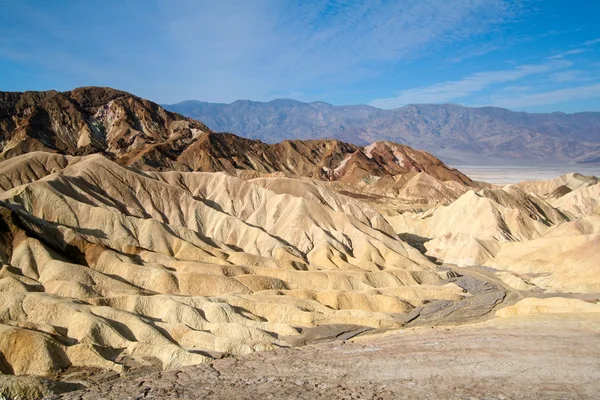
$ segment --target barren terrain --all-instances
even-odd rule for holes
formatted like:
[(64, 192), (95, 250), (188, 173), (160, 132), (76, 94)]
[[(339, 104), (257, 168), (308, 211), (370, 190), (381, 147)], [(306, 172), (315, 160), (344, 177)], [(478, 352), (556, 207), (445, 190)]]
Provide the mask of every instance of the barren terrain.
[(593, 398), (599, 389), (598, 336), (600, 309), (600, 178), (576, 173), (500, 186), (472, 179), (429, 154), (397, 143), (378, 142), (362, 147), (334, 140), (290, 141), (272, 145), (211, 131), (201, 123), (166, 111), (154, 103), (110, 88), (82, 88), (70, 92), (4, 93), (0, 127), (0, 395), (14, 399), (60, 396), (67, 398), (318, 398)]
[(424, 399), (569, 399), (596, 398), (600, 385), (598, 381), (600, 370), (600, 319), (581, 316), (556, 317), (547, 316), (515, 317), (466, 326), (428, 327), (398, 330), (371, 337), (363, 337), (350, 341), (336, 341), (292, 349), (283, 349), (251, 354), (240, 358), (217, 360), (212, 363), (168, 372), (158, 372), (103, 383), (91, 390), (65, 395), (64, 399), (142, 398), (153, 399), (198, 398), (215, 399), (232, 398), (315, 399)]

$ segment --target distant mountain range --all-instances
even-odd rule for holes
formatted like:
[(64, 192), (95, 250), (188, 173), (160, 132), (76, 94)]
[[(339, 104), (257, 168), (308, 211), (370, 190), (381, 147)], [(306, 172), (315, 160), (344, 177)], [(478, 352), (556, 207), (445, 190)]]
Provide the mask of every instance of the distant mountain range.
[(306, 103), (288, 99), (279, 99), (268, 102), (259, 102), (239, 100), (229, 104), (188, 101), (162, 106), (167, 109), (201, 121), (216, 131), (230, 132), (246, 137), (272, 143), (287, 139), (301, 139), (334, 138), (360, 145), (382, 140), (397, 142), (428, 151), (448, 162), (461, 163), (501, 162), (542, 164), (547, 163), (600, 162), (600, 112), (531, 114), (492, 107), (471, 108), (453, 104), (436, 105), (432, 104), (410, 105), (398, 109), (384, 110), (365, 105), (347, 106), (335, 106), (321, 102)]
[(38, 151), (77, 156), (101, 154), (120, 164), (147, 170), (203, 171), (208, 172), (224, 171), (234, 174), (242, 170), (264, 173), (280, 173), (348, 183), (374, 181), (387, 177), (377, 184), (381, 187), (402, 186), (393, 177), (424, 172), (435, 179), (456, 182), (469, 187), (476, 185), (469, 178), (455, 169), (451, 169), (430, 154), (401, 145), (383, 141), (362, 147), (336, 140), (288, 140), (275, 144), (268, 144), (227, 133), (216, 133), (199, 121), (166, 110), (157, 104), (122, 91), (99, 87), (84, 87), (65, 92), (50, 91), (42, 92), (0, 92), (0, 161), (24, 154)]

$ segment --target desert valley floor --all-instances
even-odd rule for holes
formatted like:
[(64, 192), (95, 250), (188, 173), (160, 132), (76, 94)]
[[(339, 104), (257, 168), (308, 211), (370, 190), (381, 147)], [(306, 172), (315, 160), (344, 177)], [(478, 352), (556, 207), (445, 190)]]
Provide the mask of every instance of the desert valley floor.
[(508, 164), (494, 165), (457, 165), (453, 166), (473, 179), (499, 185), (504, 185), (518, 183), (528, 180), (550, 180), (556, 177), (577, 171), (579, 174), (591, 176), (600, 176), (600, 164), (595, 163), (573, 165), (575, 164), (536, 165), (512, 165)]
[(10, 94), (2, 101), (0, 178), (0, 394), (7, 399), (42, 398), (88, 399), (121, 398), (340, 398), (385, 399), (399, 398), (564, 399), (597, 398), (600, 384), (600, 178), (576, 173), (504, 185), (480, 181), (448, 166), (430, 154), (393, 142), (378, 142), (362, 147), (334, 140), (287, 141), (273, 145), (212, 131), (201, 123), (167, 111), (153, 103), (122, 92), (101, 88), (85, 88), (67, 92)]

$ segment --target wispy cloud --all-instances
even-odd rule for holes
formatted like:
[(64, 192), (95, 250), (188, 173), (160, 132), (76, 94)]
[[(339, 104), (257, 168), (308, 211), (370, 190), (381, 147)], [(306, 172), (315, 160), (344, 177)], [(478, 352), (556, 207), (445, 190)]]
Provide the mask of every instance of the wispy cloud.
[[(548, 59), (560, 59), (570, 55), (580, 54), (585, 52), (589, 50), (590, 49), (582, 48), (578, 48), (570, 50), (548, 57)], [(581, 46), (588, 47), (592, 46), (596, 44), (600, 43), (600, 38), (598, 39), (590, 40), (585, 42), (581, 44)]]
[[(599, 81), (596, 46), (600, 41), (597, 30), (584, 30), (578, 22), (567, 24), (561, 30), (548, 31), (534, 18), (544, 10), (539, 0), (313, 0), (296, 1), (274, 0), (179, 0), (174, 3), (139, 0), (117, 1), (104, 2), (5, 2), (0, 13), (0, 88), (7, 90), (46, 89), (66, 89), (83, 85), (114, 86), (163, 103), (192, 99), (225, 102), (241, 99), (268, 100), (283, 96), (306, 100), (324, 100), (335, 104), (364, 102), (375, 97), (371, 104), (390, 109), (408, 103), (455, 102), (471, 103), (478, 99), (505, 99), (555, 91)], [(390, 85), (397, 85), (398, 93), (388, 92)]]
[(570, 55), (573, 55), (582, 53), (586, 51), (586, 49), (577, 48), (579, 49), (575, 49), (571, 50), (555, 55), (548, 57), (548, 59), (560, 59)]
[(487, 45), (484, 46), (468, 49), (462, 52), (458, 55), (448, 58), (447, 61), (454, 63), (458, 63), (463, 61), (469, 59), (482, 56), (492, 52), (499, 49), (500, 47), (496, 45)]
[[(91, 77), (88, 83), (117, 85), (163, 102), (169, 102), (189, 98), (201, 98), (214, 101), (231, 101), (239, 98), (268, 99), (275, 94), (298, 88), (341, 87), (377, 74), (393, 63), (415, 61), (451, 44), (487, 33), (514, 16), (518, 7), (509, 0), (468, 0), (372, 1), (312, 0), (299, 2), (277, 1), (202, 1), (180, 0), (176, 6), (161, 2), (123, 2), (105, 8), (69, 2), (57, 5), (50, 13), (36, 12), (35, 7), (21, 6), (13, 27), (0, 27), (0, 37), (12, 38), (0, 44), (0, 51), (25, 51), (31, 63), (52, 70), (52, 74), (85, 75), (87, 70), (74, 62), (85, 48), (88, 53), (85, 61), (99, 71), (101, 76)], [(37, 27), (22, 35), (22, 26)], [(49, 56), (55, 52), (62, 55), (60, 59)]]
[(594, 83), (594, 84), (569, 88), (514, 96), (500, 96), (496, 95), (491, 97), (490, 101), (483, 105), (492, 105), (500, 107), (517, 108), (517, 109), (550, 104), (554, 104), (577, 100), (596, 98), (600, 98), (600, 83)]
[(541, 64), (523, 65), (510, 69), (494, 71), (481, 72), (469, 75), (459, 80), (443, 82), (426, 87), (404, 90), (400, 92), (395, 96), (390, 98), (382, 98), (371, 101), (370, 105), (377, 107), (386, 109), (399, 107), (411, 103), (439, 103), (455, 101), (477, 93), (493, 85), (503, 83), (514, 82), (529, 76), (539, 74), (546, 73), (569, 67), (572, 63), (565, 60), (554, 60)]
[[(438, 47), (483, 33), (511, 16), (514, 10), (502, 0), (458, 0), (450, 2), (442, 0), (400, 1), (373, 0), (368, 2), (326, 1), (310, 0), (299, 2), (245, 2), (233, 13), (230, 1), (216, 2), (209, 8), (211, 19), (199, 25), (195, 22), (201, 17), (192, 8), (185, 13), (172, 16), (165, 9), (165, 14), (170, 20), (166, 34), (179, 50), (187, 52), (185, 58), (196, 59), (210, 54), (210, 63), (202, 64), (203, 81), (202, 90), (212, 98), (216, 96), (222, 101), (253, 96), (257, 99), (267, 99), (290, 88), (301, 88), (314, 85), (324, 87), (347, 85), (374, 75), (388, 63), (412, 61), (430, 54)], [(212, 42), (198, 41), (197, 37), (210, 37), (219, 32)], [(187, 70), (197, 68), (197, 62), (188, 62), (182, 68)]]
[(590, 46), (600, 43), (600, 38), (592, 40), (591, 40), (584, 42), (585, 47), (586, 46)]
[(532, 90), (533, 88), (532, 86), (514, 85), (510, 85), (499, 89), (499, 92), (508, 93), (523, 92), (527, 92)]
[(571, 69), (569, 70), (558, 72), (551, 75), (549, 80), (552, 82), (557, 82), (561, 83), (568, 82), (582, 82), (586, 81), (595, 80), (597, 76), (590, 75), (587, 71)]

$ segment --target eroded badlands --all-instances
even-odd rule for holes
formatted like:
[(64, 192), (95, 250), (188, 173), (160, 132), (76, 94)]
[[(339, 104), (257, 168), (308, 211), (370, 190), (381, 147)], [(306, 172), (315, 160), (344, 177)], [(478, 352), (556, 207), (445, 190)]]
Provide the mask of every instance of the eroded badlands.
[[(200, 123), (166, 111), (155, 104), (122, 92), (86, 87), (69, 93), (17, 94), (5, 101), (0, 171), (0, 393), (7, 398), (37, 398), (80, 389), (72, 398), (121, 398), (260, 397), (397, 398), (404, 389), (407, 396), (527, 398), (526, 383), (541, 378), (531, 390), (545, 398), (586, 398), (599, 391), (600, 369), (597, 365), (600, 297), (600, 179), (571, 173), (554, 179), (501, 186), (474, 181), (429, 154), (387, 141), (361, 147), (333, 140), (291, 141), (272, 145), (213, 132)], [(553, 373), (547, 365), (559, 356), (574, 374)], [(463, 340), (487, 346), (465, 345), (466, 359), (455, 363)], [(275, 370), (261, 377), (256, 362)], [(427, 342), (440, 352), (422, 356)], [(398, 375), (378, 374), (389, 367)], [(300, 373), (298, 386), (289, 376)], [(295, 361), (313, 366), (293, 367)]]

